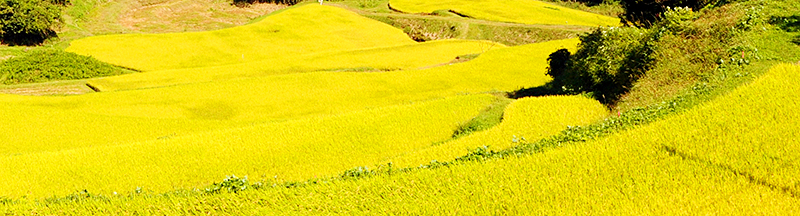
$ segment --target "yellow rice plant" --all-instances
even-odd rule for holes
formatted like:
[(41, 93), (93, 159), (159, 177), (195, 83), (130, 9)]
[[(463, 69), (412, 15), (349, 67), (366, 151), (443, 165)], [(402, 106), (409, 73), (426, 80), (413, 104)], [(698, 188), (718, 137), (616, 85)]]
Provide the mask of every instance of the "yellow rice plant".
[(602, 26), (620, 26), (620, 19), (563, 7), (540, 1), (532, 0), (441, 0), (437, 1), (419, 0), (391, 0), (390, 5), (393, 8), (404, 12), (413, 13), (430, 13), (440, 10), (449, 10), (468, 17), (495, 21), (534, 24), (563, 25)]
[(800, 125), (800, 85), (800, 66), (784, 64), (774, 67), (771, 71), (756, 81), (726, 96), (726, 100), (719, 100), (692, 111), (683, 116), (671, 119), (670, 124), (658, 124), (663, 131), (681, 131), (679, 135), (671, 136), (665, 133), (655, 133), (651, 141), (674, 151), (684, 157), (717, 165), (752, 177), (755, 182), (786, 190), (798, 197), (800, 193)]
[(87, 81), (91, 86), (100, 91), (110, 91), (169, 86), (173, 85), (251, 77), (305, 72), (324, 71), (340, 71), (367, 70), (364, 72), (386, 71), (406, 69), (418, 69), (423, 67), (436, 66), (453, 60), (462, 55), (481, 53), (494, 49), (505, 47), (504, 45), (486, 41), (446, 40), (441, 40), (422, 43), (380, 48), (369, 48), (361, 50), (306, 54), (308, 55), (288, 55), (265, 58), (264, 60), (220, 66), (156, 71), (101, 78)]
[(468, 136), (437, 145), (407, 153), (387, 161), (398, 167), (413, 167), (429, 163), (431, 161), (451, 161), (458, 157), (463, 156), (480, 147), (485, 147), (489, 150), (502, 150), (527, 142), (533, 142), (539, 139), (554, 135), (570, 126), (585, 125), (606, 117), (608, 113), (607, 108), (595, 100), (580, 96), (552, 96), (546, 97), (524, 98), (516, 101), (509, 105), (504, 112), (503, 121), (498, 125), (488, 130), (474, 133)]
[[(585, 143), (569, 144), (537, 154), (475, 162), (466, 162), (457, 165), (404, 172), (390, 172), (354, 181), (336, 181), (295, 188), (270, 188), (262, 190), (204, 196), (193, 195), (100, 199), (46, 206), (31, 203), (7, 206), (9, 212), (45, 212), (73, 214), (101, 213), (150, 214), (180, 213), (281, 214), (331, 213), (348, 214), (390, 213), (407, 214), (535, 214), (554, 215), (577, 214), (626, 215), (724, 215), (757, 214), (793, 215), (800, 211), (800, 202), (790, 181), (796, 178), (797, 138), (800, 89), (795, 84), (800, 82), (800, 66), (779, 65), (753, 82), (699, 107), (658, 122)], [(783, 163), (774, 163), (778, 157)]]
[(378, 73), (334, 72), (294, 74), (202, 83), (152, 89), (97, 93), (74, 96), (55, 96), (43, 97), (0, 95), (0, 112), (4, 118), (0, 118), (0, 137), (3, 141), (0, 151), (0, 155), (9, 155), (21, 153), (58, 150), (162, 139), (224, 128), (317, 116), (345, 114), (356, 111), (479, 92), (515, 90), (520, 87), (541, 85), (550, 79), (544, 75), (546, 55), (563, 46), (574, 47), (577, 41), (567, 40), (493, 50), (470, 62), (428, 69)]
[(312, 53), (339, 51), (412, 44), (416, 43), (400, 30), (380, 22), (366, 18), (341, 8), (311, 4), (306, 4), (276, 12), (257, 23), (226, 29), (204, 32), (153, 34), (108, 35), (85, 38), (73, 41), (67, 51), (94, 57), (102, 61), (121, 66), (146, 71), (201, 67), (249, 62), (284, 56), (297, 56)]
[[(19, 102), (11, 103), (6, 101), (0, 104), (0, 132), (0, 139), (2, 143), (0, 147), (0, 156), (10, 156), (37, 152), (52, 151), (95, 146), (122, 144), (131, 142), (164, 139), (206, 131), (240, 126), (248, 124), (229, 121), (225, 121), (194, 119), (162, 119), (110, 116), (71, 110), (67, 108), (50, 107), (46, 104), (28, 105)], [(9, 96), (0, 95), (0, 101)]]
[[(800, 202), (790, 181), (796, 177), (797, 137), (800, 108), (797, 103), (800, 92), (795, 84), (800, 81), (800, 66), (780, 65), (755, 81), (700, 107), (661, 121), (586, 143), (570, 144), (537, 154), (404, 172), (387, 173), (355, 181), (337, 181), (294, 188), (279, 188), (204, 196), (137, 197), (64, 204), (55, 206), (25, 205), (9, 207), (21, 212), (65, 212), (73, 214), (101, 212), (136, 213), (193, 213), (270, 214), (342, 213), (349, 214), (389, 213), (418, 214), (540, 214), (665, 215), (710, 214), (718, 215), (759, 214), (792, 215), (800, 210)], [(782, 164), (774, 163), (775, 158), (781, 158)]]
[(91, 94), (65, 98), (35, 98), (35, 101), (45, 101), (49, 106), (66, 107), (83, 112), (114, 116), (178, 119), (198, 119), (244, 121), (263, 121), (284, 120), (313, 115), (339, 114), (359, 110), (464, 94), (497, 91), (510, 91), (525, 87), (539, 86), (551, 80), (545, 73), (547, 55), (560, 48), (574, 48), (578, 39), (570, 39), (492, 50), (468, 62), (427, 69), (374, 73), (352, 72), (321, 72), (280, 75), (183, 85), (161, 88)]
[(273, 181), (298, 180), (335, 175), (353, 167), (370, 166), (392, 157), (399, 153), (426, 146), (448, 138), (459, 123), (469, 120), (492, 102), (495, 97), (488, 95), (473, 95), (370, 110), (335, 116), (309, 118), (279, 123), (272, 123), (194, 135), (121, 145), (90, 147), (65, 150), (0, 156), (0, 180), (8, 183), (0, 185), (0, 196), (39, 198), (54, 196), (62, 196), (85, 189), (94, 193), (110, 194), (134, 190), (138, 187), (157, 192), (206, 186), (229, 175), (247, 176), (254, 181)]

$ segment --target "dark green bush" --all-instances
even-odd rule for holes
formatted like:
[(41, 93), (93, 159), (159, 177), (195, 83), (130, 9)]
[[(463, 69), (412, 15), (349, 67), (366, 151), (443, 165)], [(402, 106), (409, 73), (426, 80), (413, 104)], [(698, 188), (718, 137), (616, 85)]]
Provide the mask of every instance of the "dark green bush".
[(56, 80), (60, 80), (81, 79), (122, 74), (126, 71), (106, 63), (101, 62), (93, 58), (65, 52), (57, 50), (44, 50), (42, 51), (32, 51), (27, 55), (10, 59), (0, 64), (0, 82), (4, 84), (35, 83)]
[(574, 55), (569, 56), (569, 61), (565, 66), (566, 70), (562, 72), (550, 71), (549, 74), (556, 74), (561, 76), (554, 76), (556, 83), (564, 83), (563, 88), (570, 92), (589, 92), (597, 99), (606, 104), (612, 104), (618, 100), (620, 96), (628, 91), (636, 80), (649, 70), (654, 60), (651, 55), (655, 49), (655, 43), (660, 37), (662, 33), (661, 29), (653, 30), (634, 28), (601, 28), (589, 33), (580, 36), (581, 44)]
[(649, 27), (656, 24), (661, 18), (663, 13), (667, 11), (669, 8), (684, 7), (690, 8), (696, 11), (710, 4), (718, 2), (717, 0), (621, 0), (620, 2), (625, 12), (620, 17), (623, 23), (630, 26), (641, 27)]
[(0, 0), (0, 37), (4, 43), (12, 45), (35, 45), (40, 44), (49, 38), (57, 36), (53, 29), (62, 23), (61, 10), (56, 4), (63, 3), (67, 3), (67, 1), (55, 1), (55, 4), (48, 0)]
[(563, 80), (563, 74), (565, 74), (568, 69), (570, 60), (571, 54), (568, 49), (561, 49), (549, 55), (547, 59), (548, 63), (547, 73), (546, 74), (554, 78), (555, 83), (558, 87), (564, 84), (559, 82)]

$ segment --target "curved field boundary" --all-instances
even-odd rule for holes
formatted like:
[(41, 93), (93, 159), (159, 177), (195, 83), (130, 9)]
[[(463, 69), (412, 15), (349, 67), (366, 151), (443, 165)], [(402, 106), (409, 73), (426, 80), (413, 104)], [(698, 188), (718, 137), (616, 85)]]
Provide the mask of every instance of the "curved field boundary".
[(574, 48), (578, 42), (577, 38), (492, 50), (468, 62), (420, 70), (397, 71), (380, 73), (346, 72), (325, 72), (290, 74), (183, 85), (160, 88), (90, 94), (68, 97), (30, 97), (26, 104), (61, 107), (83, 112), (111, 116), (170, 119), (195, 119), (249, 121), (253, 122), (291, 119), (322, 114), (339, 114), (364, 109), (446, 97), (462, 94), (496, 91), (510, 91), (525, 87), (543, 85), (551, 79), (545, 75), (547, 55), (561, 48)]
[[(797, 178), (797, 136), (800, 108), (796, 103), (800, 93), (796, 83), (800, 82), (800, 66), (780, 65), (753, 82), (697, 108), (661, 121), (590, 142), (564, 146), (536, 154), (403, 172), (389, 172), (353, 181), (334, 181), (289, 188), (281, 187), (205, 196), (196, 195), (176, 196), (136, 196), (117, 199), (95, 199), (85, 202), (70, 202), (56, 209), (34, 204), (10, 207), (18, 212), (57, 212), (63, 208), (73, 208), (90, 213), (100, 211), (152, 214), (178, 213), (186, 211), (182, 206), (191, 206), (196, 212), (222, 212), (232, 214), (245, 214), (256, 212), (267, 214), (307, 213), (311, 209), (316, 213), (367, 214), (376, 212), (406, 214), (477, 214), (510, 213), (555, 215), (592, 213), (614, 215), (678, 215), (711, 214), (725, 215), (758, 214), (792, 215), (800, 211), (800, 202), (789, 180)], [(768, 155), (783, 159), (776, 165)]]
[(282, 56), (244, 63), (220, 66), (147, 72), (89, 80), (88, 84), (99, 91), (112, 91), (159, 87), (202, 82), (227, 80), (231, 79), (320, 71), (354, 70), (377, 71), (385, 71), (409, 69), (415, 69), (449, 62), (460, 56), (469, 54), (482, 53), (493, 49), (505, 47), (504, 45), (486, 41), (442, 40), (401, 46), (381, 48), (372, 48), (360, 50), (292, 56)]
[(485, 147), (489, 150), (502, 150), (527, 142), (531, 142), (554, 135), (570, 126), (576, 126), (585, 125), (600, 120), (608, 115), (607, 108), (595, 100), (580, 96), (553, 96), (549, 97), (525, 98), (517, 100), (508, 106), (503, 115), (503, 121), (498, 125), (488, 130), (477, 132), (461, 138), (406, 154), (387, 161), (398, 167), (414, 167), (427, 164), (431, 161), (450, 161), (467, 154), (479, 147)]
[(550, 80), (544, 73), (547, 55), (562, 47), (575, 47), (578, 40), (565, 40), (492, 50), (469, 62), (428, 69), (379, 73), (341, 72), (305, 73), (201, 83), (152, 89), (97, 93), (74, 96), (55, 96), (41, 97), (0, 95), (0, 114), (5, 117), (0, 119), (0, 140), (4, 140), (0, 155), (10, 155), (24, 153), (118, 144), (147, 140), (164, 139), (227, 127), (232, 127), (276, 121), (283, 121), (316, 116), (337, 115), (363, 110), (480, 92), (516, 90), (521, 87), (541, 85)]
[(145, 71), (201, 67), (242, 63), (262, 60), (275, 57), (305, 55), (312, 53), (352, 50), (413, 44), (415, 42), (399, 29), (340, 8), (313, 4), (306, 4), (274, 13), (257, 23), (226, 29), (204, 32), (157, 34), (137, 34), (97, 36), (72, 41), (70, 46), (65, 50), (79, 54), (92, 56), (102, 61), (129, 68)]
[(447, 139), (459, 123), (469, 120), (492, 102), (495, 97), (488, 95), (472, 95), (358, 112), (343, 115), (304, 119), (280, 123), (274, 123), (131, 144), (80, 148), (0, 157), (0, 179), (16, 184), (0, 184), (0, 196), (17, 197), (25, 196), (40, 198), (52, 196), (63, 196), (83, 189), (97, 193), (110, 194), (116, 191), (131, 191), (139, 187), (161, 192), (181, 188), (189, 189), (208, 185), (228, 175), (249, 176), (251, 180), (267, 181), (299, 180), (334, 175), (352, 167), (375, 164), (399, 153), (429, 145), (434, 142)]
[(533, 0), (443, 0), (439, 1), (417, 0), (391, 0), (390, 4), (393, 9), (408, 13), (433, 13), (434, 11), (447, 10), (465, 17), (495, 21), (534, 24), (565, 25), (596, 26), (620, 26), (620, 21), (616, 18), (586, 12)]

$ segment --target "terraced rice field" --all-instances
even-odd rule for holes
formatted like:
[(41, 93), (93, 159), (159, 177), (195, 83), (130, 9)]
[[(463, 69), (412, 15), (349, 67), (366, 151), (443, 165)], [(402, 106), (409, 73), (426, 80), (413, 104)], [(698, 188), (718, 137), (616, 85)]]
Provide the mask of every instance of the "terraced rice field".
[[(10, 208), (20, 211), (78, 214), (82, 212), (121, 213), (179, 213), (224, 212), (235, 214), (303, 213), (309, 211), (320, 213), (365, 213), (386, 212), (421, 214), (447, 213), (458, 214), (516, 213), (557, 214), (581, 214), (589, 212), (601, 214), (765, 214), (790, 215), (800, 210), (800, 203), (795, 196), (796, 192), (778, 179), (795, 175), (788, 171), (774, 176), (773, 180), (758, 173), (780, 165), (774, 164), (754, 169), (726, 164), (741, 158), (759, 158), (769, 153), (790, 154), (797, 142), (783, 137), (795, 137), (795, 121), (773, 121), (769, 117), (795, 119), (800, 107), (758, 102), (793, 100), (797, 98), (797, 86), (788, 84), (800, 81), (800, 66), (781, 65), (774, 68), (765, 76), (707, 104), (668, 119), (594, 141), (567, 145), (536, 154), (403, 172), (391, 172), (353, 181), (341, 180), (289, 188), (280, 187), (206, 196), (181, 195), (161, 196), (134, 196), (130, 198), (103, 200), (90, 199), (78, 204), (70, 202), (52, 204), (56, 210), (35, 205), (17, 205)], [(723, 150), (688, 146), (694, 133), (717, 134), (702, 141)], [(709, 159), (691, 154), (690, 150), (713, 155), (728, 152), (739, 152), (732, 160)], [(766, 124), (776, 133), (749, 133)], [(729, 140), (764, 140), (768, 142), (729, 142)], [(784, 164), (797, 163), (790, 157), (785, 157)], [(725, 121), (712, 120), (722, 116), (726, 117)], [(730, 123), (742, 128), (730, 129)], [(753, 110), (770, 110), (769, 114)], [(750, 149), (746, 153), (738, 149)], [(683, 145), (677, 148), (670, 145)]]
[(308, 4), (293, 9), (276, 12), (256, 23), (238, 27), (206, 32), (175, 33), (163, 34), (134, 34), (97, 36), (72, 41), (67, 51), (90, 56), (109, 63), (129, 68), (145, 71), (202, 67), (249, 62), (280, 56), (293, 56), (324, 52), (330, 52), (405, 45), (416, 43), (400, 30), (387, 25), (361, 16), (341, 8)]
[(445, 0), (437, 1), (415, 0), (391, 0), (390, 5), (393, 9), (408, 13), (431, 13), (442, 10), (455, 12), (463, 16), (479, 19), (506, 22), (532, 24), (563, 25), (600, 26), (620, 26), (620, 21), (616, 18), (600, 15), (563, 7), (535, 0)]
[[(285, 10), (254, 25), (211, 32), (151, 35), (102, 36), (75, 41), (68, 51), (86, 52), (99, 58), (133, 60), (129, 66), (159, 70), (130, 75), (89, 80), (90, 85), (105, 92), (71, 96), (48, 96), (44, 97), (0, 95), (3, 116), (13, 116), (0, 120), (0, 137), (8, 141), (0, 150), (2, 173), (10, 181), (25, 181), (24, 185), (6, 185), (4, 197), (37, 197), (64, 196), (83, 189), (104, 194), (134, 190), (139, 187), (160, 192), (205, 186), (229, 174), (246, 175), (258, 180), (285, 181), (331, 176), (353, 167), (372, 166), (402, 155), (410, 156), (423, 149), (450, 139), (457, 126), (468, 121), (492, 103), (495, 97), (484, 93), (515, 90), (522, 87), (541, 85), (551, 79), (544, 75), (547, 54), (562, 48), (575, 49), (578, 40), (574, 39), (511, 47), (485, 41), (452, 40), (416, 43), (400, 33), (402, 40), (394, 40), (396, 29), (369, 21), (341, 9), (326, 6), (304, 5)], [(319, 21), (329, 27), (351, 26), (327, 35), (328, 38), (351, 38), (354, 31), (376, 33), (373, 45), (367, 42), (342, 46), (309, 48), (304, 55), (288, 55), (247, 62), (200, 62), (191, 66), (164, 64), (153, 60), (155, 56), (169, 54), (156, 48), (167, 41), (203, 38), (207, 41), (245, 43), (238, 33), (253, 34), (247, 37), (269, 38), (272, 33), (262, 29), (288, 24), (279, 22), (282, 16), (292, 17), (319, 13), (337, 16), (325, 20), (299, 19), (304, 22)], [(560, 116), (574, 116), (554, 125), (544, 119), (528, 123), (544, 127), (560, 128), (567, 124), (585, 124), (597, 119), (604, 109), (595, 102), (585, 99), (580, 105), (563, 111)], [(168, 56), (171, 60), (194, 58), (199, 54), (213, 59), (220, 56), (217, 52), (198, 51)], [(138, 44), (136, 48), (118, 52), (102, 51), (103, 45), (123, 46), (129, 42)], [(465, 63), (442, 64), (466, 54), (481, 54), (476, 58)], [(383, 71), (337, 71), (338, 68), (378, 68)], [(231, 45), (216, 48), (230, 50), (254, 47)], [(311, 47), (316, 41), (294, 38)], [(151, 50), (154, 55), (135, 55), (142, 50)], [(282, 41), (268, 46), (287, 46)], [(449, 156), (462, 153), (460, 148)], [(196, 44), (200, 41), (189, 41), (184, 44)]]
[(230, 174), (244, 176), (248, 175), (255, 180), (296, 180), (333, 175), (352, 167), (377, 164), (380, 160), (448, 138), (458, 124), (467, 121), (492, 101), (494, 97), (487, 95), (476, 95), (352, 113), (344, 115), (302, 119), (292, 121), (218, 130), (214, 132), (115, 145), (95, 146), (84, 146), (80, 148), (62, 149), (43, 143), (41, 151), (15, 154), (0, 159), (4, 165), (0, 172), (7, 181), (15, 181), (21, 184), (3, 184), (4, 196), (19, 197), (23, 196), (36, 197), (63, 196), (81, 189), (107, 194), (117, 191), (132, 191), (138, 187), (163, 192), (177, 188), (190, 188), (208, 185)]
[(580, 96), (553, 96), (555, 97), (525, 98), (513, 102), (504, 112), (503, 121), (498, 125), (488, 130), (474, 133), (468, 136), (418, 150), (414, 152), (396, 157), (387, 161), (398, 167), (414, 167), (427, 164), (431, 161), (451, 161), (457, 158), (468, 154), (477, 148), (484, 147), (488, 150), (503, 150), (524, 143), (541, 139), (554, 135), (570, 126), (587, 125), (608, 116), (607, 109), (601, 104), (594, 100)]
[(156, 71), (95, 79), (87, 82), (95, 89), (101, 91), (112, 91), (159, 87), (202, 82), (219, 81), (242, 78), (299, 73), (327, 71), (336, 72), (380, 72), (400, 70), (410, 70), (447, 64), (460, 56), (471, 54), (480, 54), (491, 50), (506, 47), (503, 45), (486, 41), (450, 40), (443, 40), (416, 44), (338, 52), (292, 56), (280, 56), (252, 62), (220, 66)]
[[(585, 142), (565, 142), (532, 152), (483, 158), (476, 150), (501, 151), (549, 138), (573, 126), (593, 124), (610, 118), (607, 107), (584, 95), (535, 97), (512, 100), (498, 96), (521, 88), (543, 86), (552, 79), (545, 74), (548, 56), (558, 49), (576, 50), (578, 38), (510, 47), (487, 41), (451, 40), (416, 43), (398, 29), (337, 7), (304, 4), (279, 11), (254, 24), (208, 32), (97, 36), (74, 41), (67, 51), (91, 56), (110, 63), (144, 71), (134, 74), (86, 80), (98, 92), (69, 96), (27, 96), (0, 94), (0, 183), (0, 212), (15, 214), (69, 215), (212, 214), (250, 215), (269, 214), (538, 214), (555, 215), (588, 214), (664, 215), (683, 214), (764, 214), (791, 215), (800, 212), (800, 139), (800, 103), (800, 65), (778, 65), (754, 81), (706, 103), (660, 120)], [(410, 13), (431, 13), (446, 9), (465, 16), (492, 21), (551, 25), (618, 26), (619, 20), (530, 0), (490, 1), (447, 0), (443, 1), (391, 0), (391, 8)], [(492, 110), (505, 105), (499, 124), (463, 135), (458, 130)], [(204, 190), (231, 175), (247, 178), (245, 186), (261, 188), (219, 193)], [(469, 55), (470, 61), (451, 61)]]

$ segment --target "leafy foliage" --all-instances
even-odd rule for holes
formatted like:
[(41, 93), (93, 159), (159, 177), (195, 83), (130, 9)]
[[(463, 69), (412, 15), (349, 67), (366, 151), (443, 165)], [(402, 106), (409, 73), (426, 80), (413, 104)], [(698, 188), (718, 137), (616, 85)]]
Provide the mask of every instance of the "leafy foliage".
[(249, 181), (247, 176), (242, 177), (244, 178), (239, 178), (233, 175), (227, 177), (221, 182), (213, 184), (205, 189), (205, 192), (209, 194), (213, 194), (225, 192), (229, 192), (236, 193), (247, 190), (254, 189), (258, 189), (262, 186), (262, 182), (256, 182), (252, 183)]
[(564, 83), (563, 88), (569, 92), (590, 92), (593, 97), (606, 104), (614, 104), (619, 97), (630, 89), (636, 80), (648, 70), (654, 60), (651, 56), (655, 49), (655, 42), (661, 37), (662, 33), (661, 29), (652, 30), (633, 28), (601, 28), (589, 33), (580, 36), (581, 43), (575, 54), (570, 56), (568, 64), (563, 62), (564, 57), (568, 54), (563, 52), (555, 54), (556, 61), (551, 60), (551, 66), (548, 74), (556, 79), (555, 83)]
[[(561, 93), (586, 93), (611, 107), (616, 104), (622, 96), (630, 91), (638, 80), (654, 67), (658, 50), (663, 50), (661, 40), (666, 36), (675, 34), (682, 35), (699, 34), (697, 28), (688, 24), (698, 16), (689, 8), (678, 7), (670, 9), (664, 13), (664, 17), (652, 28), (615, 27), (607, 28), (600, 27), (589, 33), (580, 35), (581, 44), (575, 53), (571, 54), (566, 50), (561, 50), (549, 56), (549, 66), (547, 74), (555, 79), (548, 86), (550, 92)], [(716, 31), (703, 31), (707, 32), (718, 32)]]
[[(61, 10), (57, 5), (50, 1), (42, 0), (2, 0), (0, 3), (0, 37), (4, 43), (14, 45), (35, 45), (40, 44), (49, 38), (57, 36), (53, 29), (62, 23)], [(64, 1), (56, 1), (57, 4), (67, 3)]]
[(62, 80), (81, 79), (122, 74), (126, 71), (108, 64), (101, 62), (91, 57), (78, 55), (57, 50), (35, 50), (23, 56), (10, 59), (0, 64), (0, 81), (4, 84), (13, 84), (42, 82), (54, 80)]
[(715, 1), (716, 0), (621, 0), (620, 2), (625, 11), (625, 13), (621, 15), (622, 22), (627, 25), (639, 27), (649, 27), (657, 23), (661, 18), (663, 13), (667, 11), (671, 8), (682, 7), (687, 7), (694, 10), (698, 10)]

